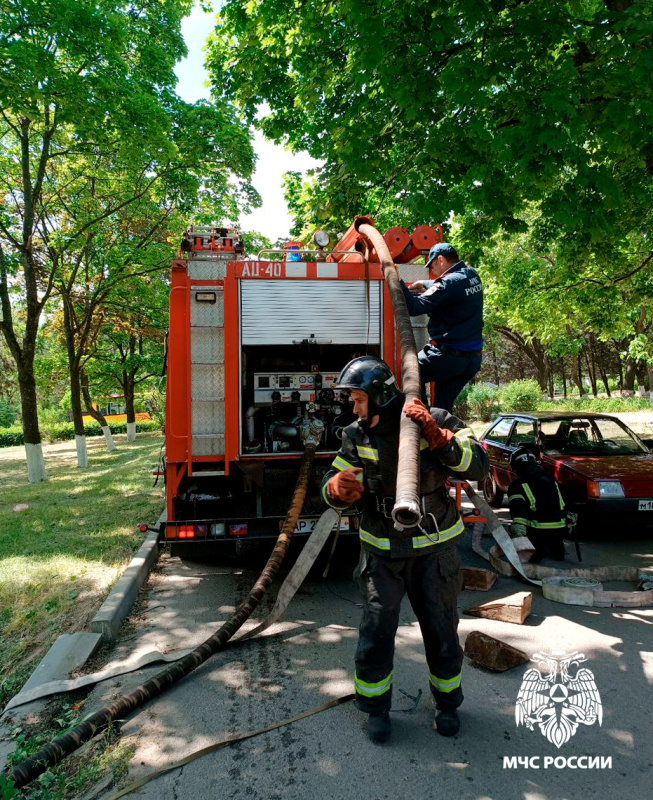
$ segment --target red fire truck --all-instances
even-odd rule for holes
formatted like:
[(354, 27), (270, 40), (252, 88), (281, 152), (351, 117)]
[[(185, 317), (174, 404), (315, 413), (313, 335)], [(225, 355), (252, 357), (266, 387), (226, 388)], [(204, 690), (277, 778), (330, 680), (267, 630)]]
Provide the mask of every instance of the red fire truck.
[[(246, 259), (239, 232), (230, 228), (190, 228), (187, 235), (193, 247), (172, 263), (167, 377), (165, 468), (167, 521), (162, 525), (162, 538), (171, 544), (173, 553), (214, 546), (238, 538), (276, 537), (294, 488), (303, 448), (299, 432), (303, 419), (319, 418), (325, 426), (297, 535), (307, 534), (323, 510), (319, 494), (320, 483), (338, 449), (342, 428), (354, 419), (344, 395), (332, 387), (343, 365), (360, 354), (380, 355), (399, 376), (398, 351), (392, 307), (376, 255), (358, 234), (357, 225), (372, 220), (359, 216), (332, 250), (293, 250), (302, 260), (288, 260), (283, 250)], [(422, 226), (410, 233), (404, 228), (392, 228), (383, 234), (402, 278), (409, 282), (426, 277), (424, 266), (411, 263), (442, 238), (442, 228)], [(413, 320), (419, 348), (426, 340), (426, 318)], [(357, 531), (357, 518), (353, 514), (343, 521), (343, 531)], [(315, 238), (322, 246), (326, 239), (324, 234)]]

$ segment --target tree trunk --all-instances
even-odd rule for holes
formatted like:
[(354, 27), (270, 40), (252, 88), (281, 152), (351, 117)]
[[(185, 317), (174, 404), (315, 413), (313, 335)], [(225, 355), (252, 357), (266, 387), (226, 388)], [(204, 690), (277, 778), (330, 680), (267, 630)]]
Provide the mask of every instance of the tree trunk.
[(123, 385), (125, 401), (127, 425), (127, 442), (131, 442), (135, 441), (136, 428), (135, 421), (134, 398), (134, 389), (135, 387), (133, 371), (123, 371)]
[[(545, 349), (538, 339), (534, 337), (528, 342), (521, 334), (503, 326), (495, 326), (495, 329), (512, 343), (518, 347), (529, 359), (535, 368), (537, 381), (543, 393), (547, 393), (549, 382), (549, 374), (550, 368)], [(520, 363), (519, 368), (520, 378), (525, 378), (524, 370)]]
[[(13, 311), (9, 289), (8, 273), (3, 249), (0, 245), (0, 328), (16, 365), (21, 404), (21, 408), (28, 477), (30, 484), (48, 480), (43, 456), (38, 418), (38, 411), (34, 367), (34, 361), (41, 309), (38, 298), (33, 260), (30, 250), (26, 248), (23, 254), (23, 261), (25, 269), (26, 300), (23, 338), (21, 344), (14, 326)], [(42, 302), (48, 297), (47, 291)]]
[(22, 357), (17, 366), (21, 405), (21, 413), (24, 436), (24, 444), (26, 455), (28, 478), (30, 484), (48, 480), (42, 451), (41, 438), (38, 419), (38, 414), (36, 388), (33, 365), (33, 360), (27, 365)]
[(634, 395), (634, 385), (637, 372), (637, 364), (634, 359), (627, 357), (625, 361), (625, 369), (622, 382), (621, 391), (622, 396), (626, 397)]
[(84, 432), (83, 414), (81, 400), (81, 387), (79, 357), (76, 351), (76, 346), (72, 311), (70, 307), (70, 299), (67, 295), (64, 287), (62, 287), (64, 327), (69, 369), (69, 381), (71, 396), (71, 405), (75, 435), (78, 468), (85, 468), (89, 467), (86, 440)]
[(607, 397), (609, 398), (613, 395), (611, 395), (611, 390), (610, 390), (608, 377), (604, 367), (599, 365), (599, 370), (602, 382), (603, 382)]
[(499, 365), (495, 346), (492, 343), (491, 350), (494, 376), (494, 381), (497, 386), (501, 385), (500, 384), (500, 376)]
[(113, 440), (112, 433), (107, 420), (98, 408), (94, 408), (89, 390), (88, 377), (82, 369), (81, 376), (81, 389), (87, 413), (99, 424), (103, 432), (108, 451), (111, 452), (115, 450), (115, 444)]
[(576, 364), (577, 376), (577, 384), (579, 389), (579, 393), (582, 398), (586, 393), (583, 383), (582, 364), (582, 360), (581, 353), (579, 353), (576, 358), (577, 362)]
[(648, 391), (649, 387), (648, 380), (648, 372), (647, 365), (642, 362), (638, 362), (638, 369), (637, 373), (638, 377), (638, 392), (640, 396), (644, 396), (644, 394)]
[(582, 381), (582, 369), (581, 356), (580, 353), (571, 356), (572, 360), (571, 380), (578, 388), (580, 397), (585, 396), (585, 390)]
[(592, 364), (590, 358), (589, 347), (586, 347), (584, 353), (585, 357), (585, 361), (588, 369), (588, 374), (590, 382), (593, 397), (597, 398), (598, 394), (598, 390), (595, 373), (592, 368)]
[(597, 373), (596, 352), (594, 336), (590, 333), (588, 345), (589, 354), (588, 359), (588, 366), (591, 366), (590, 373), (591, 373), (590, 377), (594, 397), (598, 397), (598, 384)]

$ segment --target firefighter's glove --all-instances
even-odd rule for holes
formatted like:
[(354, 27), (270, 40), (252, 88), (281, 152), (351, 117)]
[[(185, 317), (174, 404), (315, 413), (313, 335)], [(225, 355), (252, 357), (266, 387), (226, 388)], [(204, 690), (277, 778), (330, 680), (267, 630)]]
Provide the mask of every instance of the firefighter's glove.
[(351, 504), (359, 500), (363, 493), (364, 489), (361, 481), (357, 480), (357, 475), (362, 473), (362, 469), (358, 468), (353, 468), (339, 472), (331, 478), (327, 485), (328, 494), (330, 498), (344, 503)]
[(512, 522), (510, 526), (510, 536), (514, 539), (528, 536), (527, 535), (527, 527), (522, 523)]
[(436, 424), (426, 406), (419, 399), (415, 399), (404, 405), (404, 413), (421, 427), (422, 431), (422, 435), (428, 444), (430, 450), (441, 449), (445, 447), (453, 440), (454, 436), (453, 432), (442, 428)]

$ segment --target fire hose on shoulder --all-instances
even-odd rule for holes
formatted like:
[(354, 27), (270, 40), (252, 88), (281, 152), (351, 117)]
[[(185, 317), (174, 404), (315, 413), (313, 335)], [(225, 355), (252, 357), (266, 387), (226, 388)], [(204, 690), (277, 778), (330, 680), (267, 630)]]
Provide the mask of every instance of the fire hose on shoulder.
[[(378, 254), (393, 307), (400, 347), (402, 388), (406, 404), (421, 397), (420, 372), (416, 345), (412, 325), (400, 284), (398, 273), (384, 238), (366, 217), (359, 217), (354, 224), (361, 235), (365, 237)], [(418, 525), (422, 517), (419, 494), (420, 442), (420, 428), (415, 422), (402, 414), (400, 425), (396, 496), (392, 517), (396, 528), (400, 530)]]
[[(312, 469), (316, 449), (322, 434), (322, 423), (318, 420), (307, 420), (301, 431), (305, 448), (292, 500), (275, 546), (264, 568), (247, 597), (228, 620), (204, 642), (131, 692), (92, 714), (70, 730), (46, 745), (33, 756), (10, 769), (7, 775), (16, 788), (24, 787), (48, 769), (54, 766), (103, 730), (113, 721), (125, 718), (136, 709), (159, 695), (201, 665), (211, 656), (225, 646), (253, 613), (277, 573), (290, 544), (305, 498)], [(274, 609), (278, 611), (275, 619), (280, 615), (284, 598), (292, 595), (312, 564), (308, 552), (302, 561), (300, 569), (294, 572), (293, 586), (281, 592)], [(269, 618), (265, 623), (241, 638), (247, 638), (259, 632), (275, 620)]]

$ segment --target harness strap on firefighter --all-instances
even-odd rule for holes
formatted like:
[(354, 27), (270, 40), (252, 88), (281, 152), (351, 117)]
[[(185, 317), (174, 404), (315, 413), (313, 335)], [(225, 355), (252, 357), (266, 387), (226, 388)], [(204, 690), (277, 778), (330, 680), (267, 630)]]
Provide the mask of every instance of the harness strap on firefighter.
[[(418, 549), (430, 546), (434, 544), (439, 544), (454, 538), (464, 532), (464, 524), (460, 516), (453, 525), (430, 534), (425, 533), (424, 535), (412, 537), (412, 545), (414, 549)], [(361, 540), (380, 550), (387, 551), (391, 551), (391, 543), (390, 538), (378, 537), (362, 528), (360, 528), (359, 535)]]

